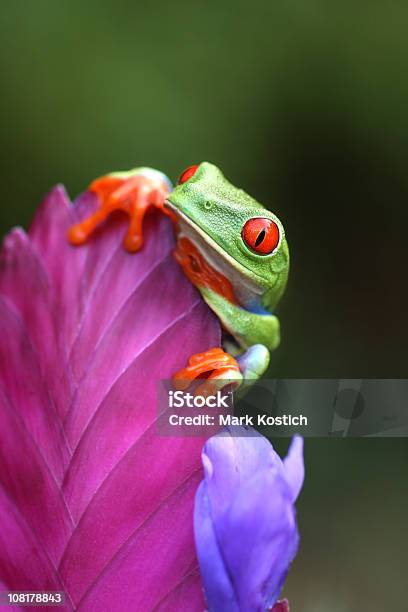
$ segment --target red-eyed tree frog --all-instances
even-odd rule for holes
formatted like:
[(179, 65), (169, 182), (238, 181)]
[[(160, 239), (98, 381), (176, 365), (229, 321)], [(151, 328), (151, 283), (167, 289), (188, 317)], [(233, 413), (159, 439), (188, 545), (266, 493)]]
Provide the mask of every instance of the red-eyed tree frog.
[(150, 168), (137, 168), (127, 172), (112, 173), (95, 180), (88, 188), (99, 197), (99, 207), (93, 215), (70, 229), (68, 238), (73, 245), (83, 244), (100, 223), (116, 210), (122, 210), (129, 215), (129, 226), (123, 245), (130, 252), (138, 251), (143, 245), (142, 223), (145, 213), (151, 207), (155, 207), (171, 217), (174, 222), (177, 239), (175, 256), (188, 278), (197, 288), (208, 305), (220, 320), (223, 330), (223, 348), (217, 347), (191, 357), (186, 367), (174, 375), (176, 387), (184, 389), (195, 379), (206, 375), (208, 384), (220, 387), (224, 382), (234, 380), (237, 387), (244, 380), (254, 381), (260, 377), (268, 367), (271, 350), (278, 346), (280, 339), (279, 321), (273, 312), (286, 286), (289, 267), (289, 251), (283, 227), (278, 218), (241, 189), (233, 186), (216, 166), (206, 162), (186, 168), (181, 175), (175, 188), (163, 173)]

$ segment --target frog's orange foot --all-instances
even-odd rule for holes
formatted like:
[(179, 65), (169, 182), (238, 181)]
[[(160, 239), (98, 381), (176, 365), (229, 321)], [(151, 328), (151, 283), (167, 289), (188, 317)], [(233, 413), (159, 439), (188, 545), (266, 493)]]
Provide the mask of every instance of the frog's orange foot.
[(206, 376), (205, 381), (196, 388), (195, 394), (205, 396), (212, 395), (225, 386), (230, 385), (233, 381), (235, 388), (241, 384), (243, 377), (238, 363), (233, 357), (217, 346), (205, 352), (193, 355), (188, 362), (188, 366), (177, 372), (173, 377), (173, 384), (177, 390), (186, 390), (194, 380)]
[(68, 233), (69, 242), (74, 245), (80, 245), (86, 242), (97, 226), (101, 223), (113, 212), (119, 210), (125, 212), (129, 217), (129, 226), (124, 241), (125, 249), (131, 252), (139, 251), (143, 244), (142, 226), (144, 217), (148, 209), (153, 206), (158, 208), (166, 214), (170, 214), (164, 207), (164, 202), (168, 193), (169, 189), (159, 174), (150, 176), (135, 172), (131, 172), (123, 174), (113, 174), (104, 176), (91, 183), (88, 190), (97, 195), (99, 200), (99, 205), (95, 213), (83, 221), (71, 227)]

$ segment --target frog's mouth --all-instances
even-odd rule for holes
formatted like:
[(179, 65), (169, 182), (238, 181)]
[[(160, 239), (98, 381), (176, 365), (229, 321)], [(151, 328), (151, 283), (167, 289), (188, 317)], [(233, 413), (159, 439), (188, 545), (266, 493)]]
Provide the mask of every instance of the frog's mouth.
[(265, 280), (231, 256), (211, 237), (183, 212), (168, 200), (166, 200), (164, 205), (176, 215), (178, 224), (178, 237), (181, 238), (185, 237), (193, 243), (200, 252), (203, 258), (208, 262), (209, 266), (230, 280), (233, 287), (235, 296), (241, 305), (249, 309), (258, 308), (261, 303), (261, 298), (267, 287)]

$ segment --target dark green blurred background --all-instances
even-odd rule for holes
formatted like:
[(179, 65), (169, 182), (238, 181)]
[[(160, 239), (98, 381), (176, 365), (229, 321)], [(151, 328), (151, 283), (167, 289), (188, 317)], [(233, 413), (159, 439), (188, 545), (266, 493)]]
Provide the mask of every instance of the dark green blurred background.
[[(291, 281), (280, 309), (284, 342), (273, 358), (274, 375), (292, 377), (407, 377), (408, 371), (406, 353), (408, 344), (406, 263), (408, 207), (408, 6), (405, 2), (297, 0), (282, 2), (229, 0), (198, 3), (183, 1), (166, 2), (2, 0), (0, 24), (1, 108), (1, 234), (14, 224), (28, 225), (37, 204), (52, 185), (62, 181), (74, 198), (96, 175), (144, 164), (159, 168), (174, 179), (185, 166), (206, 159), (219, 165), (230, 179), (277, 212), (285, 224), (292, 255)], [(286, 587), (295, 612), (330, 612), (407, 610), (402, 568), (406, 568), (407, 444), (402, 440), (307, 441), (308, 481), (299, 506), (304, 546)]]

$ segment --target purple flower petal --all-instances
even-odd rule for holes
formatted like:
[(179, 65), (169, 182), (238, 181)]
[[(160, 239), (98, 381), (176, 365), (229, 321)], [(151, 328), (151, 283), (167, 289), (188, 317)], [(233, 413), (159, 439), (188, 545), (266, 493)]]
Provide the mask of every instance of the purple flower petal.
[(299, 436), (294, 436), (287, 455), (283, 460), (285, 471), (285, 477), (292, 491), (292, 501), (296, 501), (302, 487), (304, 479), (303, 445), (303, 438)]
[(202, 611), (205, 605), (196, 561), (192, 521), (194, 497), (201, 476), (200, 457), (202, 438), (158, 438), (157, 429), (156, 384), (184, 366), (190, 355), (220, 344), (220, 325), (172, 258), (173, 234), (169, 220), (152, 213), (145, 220), (146, 246), (138, 255), (128, 255), (121, 246), (126, 223), (119, 215), (97, 233), (91, 242), (82, 248), (71, 247), (66, 240), (67, 227), (93, 210), (97, 201), (87, 193), (72, 206), (61, 186), (51, 192), (37, 212), (28, 236), (20, 228), (7, 235), (0, 256), (0, 415), (0, 578), (7, 589), (63, 590), (68, 594), (64, 610), (166, 610)]
[[(302, 444), (297, 439), (292, 443), (288, 465), (284, 464), (266, 439), (252, 431), (250, 436), (244, 428), (235, 428), (209, 439), (202, 452), (205, 477), (197, 493), (195, 508), (195, 532), (197, 551), (209, 609), (213, 612), (263, 611), (276, 603), (290, 563), (296, 554), (298, 539), (293, 500), (303, 478)], [(294, 473), (297, 466), (299, 474)]]

